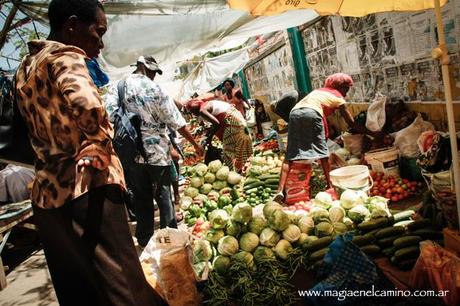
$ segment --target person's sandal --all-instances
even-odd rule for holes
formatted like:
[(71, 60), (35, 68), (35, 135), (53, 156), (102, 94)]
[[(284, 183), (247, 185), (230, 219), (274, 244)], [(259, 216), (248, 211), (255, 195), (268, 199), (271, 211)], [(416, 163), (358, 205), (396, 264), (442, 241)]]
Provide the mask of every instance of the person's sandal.
[(277, 202), (281, 204), (282, 204), (284, 200), (284, 196), (283, 192), (280, 192), (278, 193), (274, 196), (273, 201)]

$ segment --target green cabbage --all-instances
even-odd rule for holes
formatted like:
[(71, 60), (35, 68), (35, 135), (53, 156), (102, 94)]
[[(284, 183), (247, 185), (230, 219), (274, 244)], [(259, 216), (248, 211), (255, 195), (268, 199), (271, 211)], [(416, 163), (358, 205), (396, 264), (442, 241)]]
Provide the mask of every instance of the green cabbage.
[(211, 161), (209, 164), (208, 170), (212, 173), (216, 173), (222, 166), (222, 162), (219, 160), (213, 160), (215, 161)]
[(338, 222), (336, 222), (332, 224), (334, 229), (334, 233), (337, 234), (343, 234), (347, 232), (348, 231), (348, 227), (344, 223)]
[(268, 225), (273, 229), (277, 231), (283, 231), (289, 226), (290, 222), (288, 215), (282, 210), (275, 210), (271, 215), (268, 221)]
[(307, 234), (311, 232), (314, 228), (314, 223), (313, 219), (309, 216), (304, 216), (297, 222), (298, 226), (302, 233), (306, 233)]
[(255, 234), (250, 232), (247, 232), (240, 237), (239, 242), (240, 248), (245, 251), (250, 252), (254, 251), (254, 250), (259, 244), (259, 239), (258, 235)]
[(239, 184), (242, 179), (242, 176), (239, 174), (233, 171), (230, 171), (228, 175), (227, 182), (232, 185), (236, 185)]
[(225, 195), (221, 195), (223, 196), (219, 196), (218, 200), (218, 204), (219, 208), (222, 208), (232, 203), (232, 201), (230, 197)]
[(200, 188), (204, 183), (204, 179), (201, 177), (192, 177), (190, 181), (190, 185), (195, 188)]
[(381, 217), (389, 217), (390, 215), (389, 211), (386, 209), (380, 208), (382, 207), (378, 207), (373, 209), (370, 217), (373, 219), (375, 219)]
[(275, 210), (282, 209), (282, 206), (278, 203), (273, 201), (268, 203), (264, 205), (263, 211), (264, 217), (268, 220), (271, 215)]
[(344, 217), (345, 217), (345, 211), (342, 207), (338, 206), (334, 206), (329, 209), (329, 218), (331, 222), (342, 222)]
[(327, 209), (330, 207), (331, 207), (333, 201), (332, 198), (331, 194), (330, 194), (326, 192), (319, 192), (315, 197), (314, 201), (313, 199), (313, 204), (316, 206), (321, 207)]
[(267, 224), (266, 220), (262, 217), (253, 217), (248, 224), (248, 227), (249, 231), (258, 235), (260, 235), (260, 234), (262, 231), (267, 225)]
[(209, 172), (205, 174), (204, 179), (205, 182), (210, 184), (214, 183), (214, 182), (216, 179), (215, 175), (213, 173)]
[(315, 226), (315, 234), (317, 237), (321, 237), (328, 236), (332, 235), (334, 230), (333, 226), (330, 223), (326, 222), (321, 222)]
[(233, 208), (232, 215), (232, 219), (240, 223), (245, 223), (250, 221), (252, 217), (252, 208), (249, 204), (245, 203), (239, 203)]
[(368, 209), (363, 205), (357, 205), (348, 211), (348, 217), (356, 223), (360, 223), (363, 222), (366, 218), (370, 217), (370, 213)]
[(195, 167), (194, 166), (195, 172), (198, 176), (202, 177), (207, 173), (208, 169), (208, 168), (205, 164), (201, 163), (197, 164)]
[(228, 166), (223, 166), (218, 170), (216, 174), (216, 178), (219, 180), (226, 181), (228, 177), (230, 170)]
[(310, 216), (312, 217), (315, 224), (329, 220), (329, 213), (326, 209), (319, 207), (314, 207), (310, 210), (309, 215)]
[(212, 256), (213, 256), (210, 242), (206, 240), (201, 239), (195, 241), (193, 247), (193, 263), (197, 263), (211, 260)]
[(295, 225), (293, 224), (289, 224), (287, 228), (284, 230), (282, 234), (283, 238), (291, 243), (295, 242), (299, 239), (301, 232), (299, 228)]
[(221, 255), (230, 256), (236, 254), (239, 248), (238, 240), (234, 237), (232, 236), (225, 236), (219, 240), (218, 245), (218, 251)]
[(216, 190), (220, 190), (227, 187), (227, 182), (225, 181), (218, 180), (213, 183), (213, 189)]
[(199, 192), (197, 188), (191, 187), (187, 187), (189, 188), (185, 189), (184, 194), (189, 197), (194, 198), (199, 194)]
[(261, 261), (264, 259), (269, 258), (273, 258), (275, 257), (275, 253), (269, 248), (264, 246), (258, 246), (254, 252), (253, 255), (256, 262), (256, 263)]
[(213, 211), (212, 211), (209, 216), (209, 220), (211, 224), (212, 227), (216, 229), (222, 229), (226, 226), (229, 219), (229, 216), (225, 210), (221, 209), (217, 209)]
[(226, 226), (226, 231), (225, 229), (226, 234), (234, 237), (238, 237), (241, 234), (242, 230), (241, 224), (235, 221), (231, 220), (229, 220)]
[(356, 206), (357, 205), (362, 204), (362, 199), (359, 194), (355, 191), (347, 189), (341, 194), (341, 195), (340, 199), (341, 205), (344, 209), (350, 209)]
[(200, 189), (200, 193), (207, 195), (208, 194), (212, 191), (213, 187), (212, 184), (206, 183), (202, 185)]
[(212, 228), (207, 232), (206, 237), (206, 239), (215, 245), (217, 245), (219, 240), (223, 237), (225, 236), (225, 234), (223, 230), (219, 229), (212, 229)]
[(280, 258), (284, 260), (286, 260), (292, 252), (293, 250), (293, 248), (290, 242), (284, 239), (282, 239), (276, 244), (275, 249), (275, 254)]
[(261, 244), (268, 247), (274, 247), (280, 239), (280, 235), (276, 232), (270, 228), (265, 228), (261, 233), (259, 237), (260, 241)]
[(193, 198), (192, 198), (188, 196), (183, 196), (182, 198), (181, 196), (180, 203), (181, 203), (180, 205), (182, 210), (187, 210), (193, 202)]
[(245, 263), (248, 267), (249, 268), (253, 268), (254, 264), (254, 258), (252, 254), (246, 251), (241, 251), (231, 257), (232, 260), (235, 261)]
[(217, 273), (222, 275), (226, 273), (230, 267), (231, 263), (231, 261), (229, 257), (220, 255), (215, 257), (212, 264), (213, 268)]

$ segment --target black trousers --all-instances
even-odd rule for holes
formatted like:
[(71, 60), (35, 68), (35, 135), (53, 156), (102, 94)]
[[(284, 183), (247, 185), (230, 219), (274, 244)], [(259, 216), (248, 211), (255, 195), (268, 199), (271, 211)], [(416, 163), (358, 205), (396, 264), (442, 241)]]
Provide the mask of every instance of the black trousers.
[(140, 245), (145, 246), (153, 235), (154, 229), (154, 209), (153, 200), (156, 199), (160, 213), (160, 228), (170, 227), (171, 228), (177, 228), (177, 223), (174, 208), (171, 199), (171, 185), (170, 166), (156, 166), (145, 164), (136, 164), (130, 171), (133, 181), (133, 201), (136, 213), (137, 226), (135, 235)]
[(121, 305), (167, 305), (147, 282), (143, 273), (129, 230), (125, 208), (123, 201), (123, 193), (118, 185), (109, 185), (95, 189), (57, 209), (42, 209), (34, 206), (34, 216), (43, 245), (48, 266), (54, 286), (60, 305)]

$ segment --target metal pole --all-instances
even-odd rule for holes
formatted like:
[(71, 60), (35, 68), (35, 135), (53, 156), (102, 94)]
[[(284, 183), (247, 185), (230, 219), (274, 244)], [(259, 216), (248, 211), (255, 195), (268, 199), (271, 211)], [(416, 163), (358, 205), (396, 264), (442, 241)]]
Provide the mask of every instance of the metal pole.
[(306, 54), (301, 34), (298, 28), (295, 27), (287, 29), (290, 42), (292, 52), (296, 75), (298, 90), (301, 95), (306, 95), (312, 91), (312, 87), (310, 77), (308, 64), (306, 58)]
[(449, 58), (446, 45), (444, 29), (440, 5), (440, 0), (434, 0), (437, 25), (438, 38), (439, 42), (439, 47), (433, 50), (433, 57), (440, 58), (442, 66), (442, 74), (445, 94), (447, 115), (451, 146), (452, 156), (452, 164), (454, 176), (454, 180), (457, 206), (458, 218), (460, 224), (460, 174), (459, 167), (458, 150), (454, 115), (449, 70)]

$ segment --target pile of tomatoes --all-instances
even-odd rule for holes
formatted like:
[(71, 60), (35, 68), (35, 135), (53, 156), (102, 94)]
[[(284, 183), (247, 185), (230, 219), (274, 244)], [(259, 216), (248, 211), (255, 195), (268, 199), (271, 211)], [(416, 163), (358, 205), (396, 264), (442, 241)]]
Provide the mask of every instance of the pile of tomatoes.
[(423, 188), (423, 184), (420, 182), (410, 181), (406, 179), (403, 179), (397, 176), (390, 175), (386, 176), (384, 173), (380, 172), (371, 171), (371, 176), (374, 182), (371, 190), (370, 191), (370, 196), (382, 196), (394, 202), (396, 202), (407, 198), (415, 194), (419, 194)]

